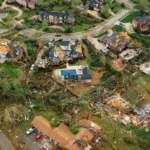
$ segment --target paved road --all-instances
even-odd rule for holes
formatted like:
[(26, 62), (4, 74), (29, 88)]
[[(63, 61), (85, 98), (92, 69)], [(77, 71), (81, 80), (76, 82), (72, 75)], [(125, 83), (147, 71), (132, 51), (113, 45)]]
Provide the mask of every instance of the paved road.
[(7, 0), (4, 0), (4, 1), (1, 6), (1, 8), (5, 8), (9, 7), (17, 11), (18, 11), (18, 14), (14, 17), (16, 18), (20, 18), (22, 16), (23, 12), (20, 8), (7, 4)]
[(95, 35), (109, 28), (113, 27), (116, 22), (117, 21), (119, 20), (129, 13), (132, 10), (122, 10), (115, 15), (110, 18), (101, 24), (92, 29), (88, 31), (75, 33), (67, 34), (62, 34), (62, 36), (61, 37), (57, 37), (56, 38), (55, 33), (48, 33), (40, 32), (36, 30), (32, 29), (29, 28), (21, 31), (21, 34), (24, 34), (26, 36), (30, 36), (30, 37), (35, 34), (40, 33), (42, 34), (38, 36), (37, 35), (37, 39), (40, 39), (51, 40), (55, 38), (56, 40), (62, 38), (65, 40), (66, 39), (81, 39), (90, 37)]
[(128, 8), (133, 9), (135, 5), (135, 4), (128, 0), (116, 0), (120, 3), (124, 3)]
[(16, 150), (12, 144), (10, 142), (1, 131), (0, 133), (0, 147), (1, 145), (0, 149), (2, 146), (3, 149), (1, 150)]

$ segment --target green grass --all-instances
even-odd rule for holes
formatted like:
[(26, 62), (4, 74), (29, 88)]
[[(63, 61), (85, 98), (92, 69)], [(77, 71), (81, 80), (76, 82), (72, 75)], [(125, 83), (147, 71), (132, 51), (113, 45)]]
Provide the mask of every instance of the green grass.
[(4, 76), (4, 77), (8, 79), (13, 80), (13, 82), (20, 80), (22, 77), (22, 72), (19, 67), (20, 67), (20, 65), (16, 63), (12, 62), (13, 63), (8, 62), (4, 62), (6, 63), (0, 64), (0, 74)]
[(122, 8), (119, 2), (113, 2), (112, 5), (113, 9), (111, 10), (115, 13), (119, 12)]
[(7, 29), (8, 28), (4, 23), (0, 22), (0, 29)]
[(100, 34), (96, 35), (96, 38), (100, 38), (101, 37), (105, 34), (107, 33), (104, 32), (102, 33), (98, 33)]
[(29, 19), (31, 17), (35, 15), (37, 15), (37, 14), (36, 10), (25, 11), (24, 9), (22, 16), (20, 17), (24, 19)]
[(133, 33), (134, 36), (140, 39), (145, 40), (150, 40), (150, 36), (147, 36), (143, 34), (144, 35), (137, 33)]
[[(99, 125), (102, 129), (101, 131), (104, 137), (111, 143), (116, 147), (116, 150), (122, 150), (120, 149), (127, 150), (140, 150), (140, 149), (137, 145), (131, 146), (133, 145), (128, 145), (124, 142), (124, 138), (127, 137), (128, 139), (129, 135), (125, 132), (123, 131), (127, 131), (127, 128), (120, 123), (117, 123), (117, 121), (113, 121), (113, 119), (109, 118), (107, 115), (103, 114), (101, 118), (97, 117), (96, 116), (92, 117), (92, 121), (93, 121)], [(115, 140), (114, 137), (115, 127), (116, 129)]]
[(133, 12), (132, 12), (126, 16), (126, 17), (121, 20), (121, 22), (128, 23), (126, 22), (131, 22), (133, 18), (139, 15), (141, 15), (140, 11), (135, 11)]
[(31, 21), (27, 20), (23, 22), (23, 25), (27, 27), (32, 28), (38, 30), (42, 29), (42, 22), (38, 21)]
[(139, 94), (143, 96), (144, 96), (144, 101), (143, 99), (142, 103), (146, 103), (150, 102), (150, 85), (149, 87), (150, 80), (150, 76), (146, 75), (141, 73), (142, 74), (139, 74), (137, 78), (133, 80), (132, 79), (132, 84), (126, 92), (124, 92), (122, 96), (126, 98), (126, 101), (127, 99), (130, 103), (135, 104)]
[(113, 30), (114, 31), (119, 32), (124, 31), (123, 27), (118, 25), (116, 25), (112, 28)]

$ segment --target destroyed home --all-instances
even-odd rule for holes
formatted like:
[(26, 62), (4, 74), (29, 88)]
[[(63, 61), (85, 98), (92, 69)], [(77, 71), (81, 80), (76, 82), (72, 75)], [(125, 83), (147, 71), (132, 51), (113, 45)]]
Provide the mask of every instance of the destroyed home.
[(105, 100), (106, 104), (116, 108), (121, 111), (125, 112), (129, 112), (133, 111), (132, 105), (127, 101), (120, 96), (120, 94), (115, 94), (117, 95), (114, 95), (110, 97), (109, 97), (106, 99)]
[(54, 48), (55, 49), (50, 52), (50, 57), (49, 55), (50, 59), (52, 59), (55, 65), (56, 64), (59, 62), (65, 62), (74, 61), (76, 59), (83, 57), (82, 47), (81, 44), (76, 44), (76, 42), (72, 40), (67, 40), (69, 41), (61, 41), (59, 45)]
[(92, 76), (88, 65), (87, 65), (71, 66), (67, 65), (67, 68), (63, 69), (59, 69), (54, 71), (54, 76), (61, 79), (61, 80), (66, 81), (75, 81), (90, 82), (88, 83), (92, 82)]
[(36, 0), (7, 0), (7, 3), (11, 4), (12, 3), (16, 3), (22, 6), (27, 7), (31, 9), (35, 9), (36, 4)]
[(20, 46), (13, 43), (7, 40), (1, 40), (0, 43), (0, 63), (2, 63), (6, 61), (14, 61), (16, 62), (22, 58), (22, 50)]
[(145, 33), (150, 33), (150, 16), (139, 16), (135, 17), (132, 21), (132, 23), (134, 28), (139, 30), (140, 32)]
[(140, 70), (144, 73), (149, 75), (150, 73), (150, 62), (145, 63), (140, 65)]
[(138, 48), (136, 49), (127, 49), (120, 54), (119, 55), (123, 60), (128, 61), (132, 59), (142, 53), (142, 50)]
[(128, 44), (130, 43), (131, 39), (125, 32), (114, 32), (113, 34), (109, 36), (110, 35), (105, 35), (100, 38), (99, 41), (107, 45), (105, 46), (108, 47), (113, 50), (116, 50), (120, 52), (125, 49)]
[(140, 125), (140, 120), (138, 115), (134, 114), (128, 114), (130, 115), (119, 113), (121, 112), (114, 112), (110, 114), (110, 117), (115, 118), (113, 119), (117, 120), (126, 126), (131, 126), (132, 125), (136, 126)]
[(89, 9), (94, 10), (95, 10), (99, 11), (103, 6), (104, 0), (87, 0), (86, 5)]
[(87, 129), (85, 128), (79, 128), (79, 132), (78, 133), (74, 135), (65, 124), (62, 123), (57, 127), (53, 129), (51, 127), (49, 121), (44, 118), (41, 116), (36, 116), (32, 122), (31, 124), (38, 130), (41, 132), (51, 140), (52, 140), (54, 145), (59, 145), (59, 147), (65, 150), (81, 150), (88, 147), (90, 149), (91, 147), (89, 143), (93, 140), (94, 134)]
[(78, 119), (77, 124), (79, 127), (84, 127), (90, 129), (95, 132), (97, 132), (101, 129), (98, 125), (91, 121), (90, 120), (82, 119), (83, 120), (79, 120)]
[(31, 17), (30, 20), (38, 20), (40, 21), (47, 20), (48, 23), (53, 24), (61, 24), (66, 23), (70, 24), (74, 22), (74, 18), (75, 19), (73, 14), (70, 14), (62, 12), (48, 12), (42, 11), (39, 15)]

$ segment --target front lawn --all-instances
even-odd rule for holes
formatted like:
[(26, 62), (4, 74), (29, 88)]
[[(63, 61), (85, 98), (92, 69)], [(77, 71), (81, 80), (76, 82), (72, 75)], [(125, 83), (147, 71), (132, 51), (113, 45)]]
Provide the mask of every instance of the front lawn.
[(132, 21), (133, 18), (142, 14), (141, 13), (140, 11), (135, 11), (133, 12), (132, 12), (122, 19), (121, 22), (127, 23)]
[(114, 31), (119, 32), (124, 31), (123, 27), (118, 25), (116, 25), (112, 28), (113, 30)]
[[(63, 27), (65, 29), (64, 32), (65, 33), (77, 32), (86, 31), (96, 26), (96, 24), (100, 23), (100, 20), (98, 20), (92, 16), (88, 14), (77, 14), (75, 18), (75, 22), (71, 24), (60, 24), (59, 26)], [(23, 16), (25, 20), (23, 23), (24, 26), (35, 29), (36, 30), (40, 30), (40, 29), (44, 31), (44, 32), (55, 33), (61, 33), (64, 31), (60, 31), (59, 29), (53, 29), (48, 26), (52, 25), (47, 23), (48, 22), (42, 21), (44, 22), (34, 20), (30, 21), (32, 20), (27, 19), (27, 14)]]

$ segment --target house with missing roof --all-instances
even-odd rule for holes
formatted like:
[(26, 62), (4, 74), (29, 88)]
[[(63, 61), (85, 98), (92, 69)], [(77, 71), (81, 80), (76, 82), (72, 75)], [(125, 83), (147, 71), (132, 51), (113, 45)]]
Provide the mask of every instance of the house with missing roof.
[(150, 62), (146, 62), (146, 63), (140, 65), (140, 71), (141, 71), (146, 74), (149, 75), (150, 75)]
[(98, 40), (101, 42), (107, 45), (105, 46), (108, 47), (112, 50), (118, 50), (116, 51), (120, 52), (125, 49), (128, 44), (129, 44), (131, 40), (130, 36), (129, 36), (124, 32), (113, 32), (113, 34), (109, 36), (110, 35), (104, 35)]
[(58, 79), (59, 79), (66, 82), (75, 82), (73, 81), (80, 82), (84, 82), (91, 83), (92, 81), (92, 76), (88, 65), (71, 66), (68, 63), (67, 66), (67, 67), (63, 69), (60, 69), (54, 70), (53, 75), (55, 77)]
[(22, 6), (27, 7), (31, 9), (35, 9), (36, 5), (36, 1), (38, 0), (7, 0), (7, 3), (11, 4), (12, 3), (16, 3)]
[(60, 41), (60, 43), (57, 47), (56, 45), (52, 51), (51, 50), (49, 56), (52, 61), (53, 59), (53, 63), (55, 64), (58, 64), (62, 62), (71, 62), (75, 60), (83, 57), (83, 53), (82, 46), (81, 44), (77, 44), (76, 42), (72, 40), (67, 40), (69, 41)]
[(103, 6), (104, 0), (87, 0), (86, 4), (86, 8), (87, 7), (90, 9), (99, 11)]
[(49, 121), (44, 118), (41, 116), (36, 116), (33, 120), (31, 124), (38, 130), (43, 133), (43, 134), (49, 138), (49, 141), (51, 141), (52, 145), (58, 145), (61, 149), (66, 150), (84, 150), (82, 149), (87, 148), (89, 150), (91, 149), (90, 143), (94, 137), (94, 133), (90, 131), (86, 128), (82, 127), (79, 128), (79, 132), (78, 133), (74, 135), (65, 124), (61, 123), (58, 127), (54, 128), (51, 128)]
[(22, 50), (20, 46), (6, 40), (1, 40), (0, 43), (0, 63), (2, 63), (6, 61), (14, 61), (16, 62), (22, 58)]
[(145, 33), (150, 33), (150, 16), (139, 16), (135, 17), (132, 21), (132, 23), (134, 28), (139, 30), (140, 32)]
[(38, 20), (40, 21), (47, 20), (48, 23), (53, 24), (64, 24), (62, 23), (70, 24), (74, 22), (75, 20), (74, 14), (71, 14), (63, 12), (57, 12), (51, 11), (53, 12), (48, 12), (42, 11), (39, 15), (33, 16), (29, 19), (32, 20)]
[(132, 59), (142, 53), (142, 50), (139, 48), (136, 48), (132, 49), (127, 49), (118, 55), (123, 59), (123, 60), (128, 61)]

